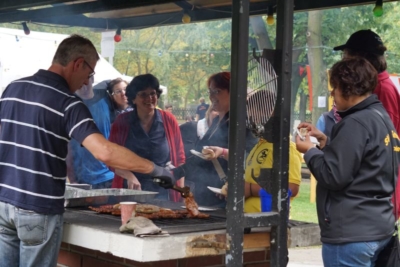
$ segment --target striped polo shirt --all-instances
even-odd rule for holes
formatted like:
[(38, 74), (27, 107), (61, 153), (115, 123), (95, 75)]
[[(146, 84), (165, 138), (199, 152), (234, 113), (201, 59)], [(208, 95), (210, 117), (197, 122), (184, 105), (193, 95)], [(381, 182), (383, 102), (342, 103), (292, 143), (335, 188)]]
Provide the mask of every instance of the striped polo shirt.
[(58, 74), (45, 70), (39, 70), (35, 75), (14, 81), (6, 88), (0, 99), (0, 118), (1, 122), (0, 139), (0, 201), (9, 203), (20, 208), (46, 214), (61, 214), (64, 210), (64, 199), (65, 185), (67, 173), (66, 168), (66, 160), (68, 149), (68, 143), (72, 137), (81, 143), (89, 134), (100, 133), (95, 124), (89, 111), (80, 99), (72, 94), (65, 79)]

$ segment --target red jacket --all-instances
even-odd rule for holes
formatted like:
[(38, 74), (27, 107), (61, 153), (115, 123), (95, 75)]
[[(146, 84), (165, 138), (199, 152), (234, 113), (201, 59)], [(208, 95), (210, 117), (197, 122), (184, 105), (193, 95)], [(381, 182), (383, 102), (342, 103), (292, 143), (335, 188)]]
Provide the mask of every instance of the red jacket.
[[(169, 145), (170, 151), (170, 155), (171, 163), (175, 166), (181, 165), (185, 162), (185, 158), (184, 149), (181, 136), (180, 129), (175, 117), (171, 113), (158, 110), (161, 113), (167, 140)], [(129, 132), (129, 119), (132, 111), (130, 111), (119, 115), (116, 119), (112, 125), (110, 134), (109, 141), (116, 143), (122, 146), (125, 146), (125, 142)], [(112, 185), (112, 188), (123, 188), (123, 178), (115, 174)], [(179, 193), (171, 190), (170, 193), (170, 199), (176, 202), (180, 200), (180, 196)], [(184, 185), (177, 182), (178, 187)]]
[(400, 95), (395, 86), (391, 80), (389, 75), (387, 71), (385, 71), (378, 74), (378, 84), (374, 91), (378, 98), (382, 103), (390, 117), (392, 121), (397, 132), (400, 134)]

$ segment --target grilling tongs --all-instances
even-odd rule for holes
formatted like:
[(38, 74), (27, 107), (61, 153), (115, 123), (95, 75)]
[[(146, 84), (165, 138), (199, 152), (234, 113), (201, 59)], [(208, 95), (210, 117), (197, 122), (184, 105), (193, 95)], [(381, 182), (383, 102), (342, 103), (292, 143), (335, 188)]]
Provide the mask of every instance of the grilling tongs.
[[(191, 193), (190, 191), (190, 187), (186, 186), (182, 187), (180, 187), (176, 185), (174, 185), (171, 189), (176, 191), (180, 193), (183, 198), (185, 198), (189, 197)], [(163, 183), (163, 180), (155, 178), (152, 180), (157, 183)]]
[(183, 198), (186, 198), (190, 196), (191, 194), (190, 189), (191, 188), (187, 186), (181, 187), (180, 187), (176, 185), (174, 185), (172, 189), (180, 193)]

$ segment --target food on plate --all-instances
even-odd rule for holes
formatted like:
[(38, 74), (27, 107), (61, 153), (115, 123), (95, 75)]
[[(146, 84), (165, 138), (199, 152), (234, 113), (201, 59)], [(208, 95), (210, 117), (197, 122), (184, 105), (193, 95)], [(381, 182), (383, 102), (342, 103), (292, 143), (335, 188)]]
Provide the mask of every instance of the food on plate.
[(299, 131), (301, 136), (304, 137), (305, 137), (308, 132), (307, 128), (300, 128)]
[[(305, 128), (301, 128), (296, 130), (296, 135), (297, 133), (304, 142), (305, 139), (306, 134), (307, 136), (308, 130)], [(319, 146), (320, 144), (316, 137), (312, 136), (310, 136), (310, 141), (314, 144)]]
[(119, 203), (112, 206), (114, 207), (112, 208), (116, 209), (120, 209), (121, 208)]
[(202, 153), (204, 157), (204, 158), (208, 159), (212, 159), (215, 158), (215, 152), (211, 149), (206, 146), (202, 149)]

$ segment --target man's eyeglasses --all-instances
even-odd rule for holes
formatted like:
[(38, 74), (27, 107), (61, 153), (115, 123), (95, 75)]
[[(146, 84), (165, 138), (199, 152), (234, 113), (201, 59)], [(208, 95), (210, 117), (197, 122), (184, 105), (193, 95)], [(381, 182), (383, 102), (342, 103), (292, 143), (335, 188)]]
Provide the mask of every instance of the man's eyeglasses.
[(137, 93), (137, 97), (138, 96), (143, 99), (145, 99), (149, 97), (153, 98), (157, 97), (157, 93), (156, 92), (152, 92), (149, 94), (148, 94), (144, 92), (140, 93)]
[(209, 96), (212, 95), (217, 95), (223, 90), (219, 89), (213, 89), (209, 88), (208, 94)]
[(85, 59), (84, 62), (89, 68), (92, 72), (88, 75), (88, 79), (94, 76), (95, 75), (95, 71), (94, 70)]
[(119, 89), (121, 90), (117, 90), (112, 93), (112, 95), (118, 95), (125, 94), (126, 93), (126, 89)]

